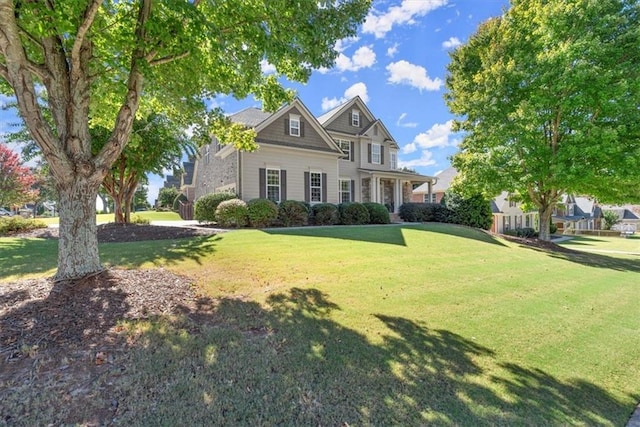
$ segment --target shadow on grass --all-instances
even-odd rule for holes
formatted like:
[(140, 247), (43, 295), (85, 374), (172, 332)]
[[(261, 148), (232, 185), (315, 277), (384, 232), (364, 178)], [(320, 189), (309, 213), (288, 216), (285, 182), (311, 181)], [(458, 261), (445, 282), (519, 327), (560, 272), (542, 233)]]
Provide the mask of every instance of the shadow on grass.
[(573, 250), (569, 248), (553, 251), (525, 245), (519, 245), (520, 247), (548, 254), (551, 257), (579, 264), (586, 266), (621, 271), (640, 272), (640, 260), (603, 255), (585, 251)]
[[(130, 268), (137, 267), (150, 262), (156, 265), (171, 265), (186, 260), (193, 260), (199, 264), (202, 258), (215, 250), (215, 245), (222, 237), (218, 235), (167, 240), (157, 240), (122, 243), (100, 243), (99, 248), (101, 260), (106, 266), (125, 266)], [(31, 238), (29, 239), (0, 239), (0, 280), (16, 275), (38, 274), (48, 272), (57, 267), (58, 239), (47, 239)]]
[(473, 228), (449, 224), (437, 223), (425, 223), (421, 224), (397, 224), (353, 226), (337, 226), (278, 228), (260, 230), (268, 234), (277, 235), (289, 235), (338, 239), (406, 246), (403, 230), (414, 230), (432, 232), (504, 246), (501, 242), (488, 234)]
[[(131, 345), (124, 356), (105, 367), (101, 374), (87, 381), (87, 390), (74, 398), (86, 403), (87, 414), (76, 413), (73, 419), (58, 419), (52, 411), (50, 422), (103, 423), (115, 418), (123, 425), (420, 425), (428, 424), (465, 425), (527, 424), (532, 425), (603, 424), (624, 425), (632, 409), (631, 400), (620, 402), (605, 390), (582, 379), (565, 382), (543, 371), (505, 362), (490, 374), (483, 370), (496, 356), (493, 351), (472, 340), (447, 330), (433, 329), (409, 319), (378, 314), (371, 316), (371, 322), (382, 322), (388, 331), (373, 343), (364, 335), (333, 320), (330, 315), (341, 308), (316, 289), (293, 289), (288, 292), (270, 296), (265, 307), (251, 301), (200, 298), (195, 306), (180, 306), (181, 316), (134, 321), (125, 326)], [(128, 304), (125, 296), (106, 287), (96, 287), (91, 305), (92, 317), (100, 318), (106, 307), (113, 307), (113, 314), (124, 313)], [(0, 318), (3, 322), (39, 308), (61, 305), (54, 293), (35, 307), (24, 307)], [(57, 393), (50, 392), (44, 397), (54, 407), (65, 402)], [(31, 415), (2, 413), (6, 416), (29, 423), (36, 412), (31, 411)], [(116, 318), (105, 319), (102, 328), (115, 324)], [(73, 336), (88, 325), (78, 324)], [(29, 414), (31, 399), (22, 408)], [(4, 397), (16, 399), (9, 391)]]

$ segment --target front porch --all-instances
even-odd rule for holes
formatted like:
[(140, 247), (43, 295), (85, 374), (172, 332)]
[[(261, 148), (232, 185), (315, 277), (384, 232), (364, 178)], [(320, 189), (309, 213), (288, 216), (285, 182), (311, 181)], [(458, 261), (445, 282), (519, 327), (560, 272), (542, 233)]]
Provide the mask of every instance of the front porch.
[(362, 202), (370, 202), (379, 203), (385, 205), (391, 214), (398, 214), (401, 204), (411, 202), (411, 198), (413, 189), (416, 184), (422, 184), (426, 182), (432, 183), (432, 178), (423, 175), (401, 172), (391, 172), (367, 171), (367, 175), (361, 178), (361, 186)]

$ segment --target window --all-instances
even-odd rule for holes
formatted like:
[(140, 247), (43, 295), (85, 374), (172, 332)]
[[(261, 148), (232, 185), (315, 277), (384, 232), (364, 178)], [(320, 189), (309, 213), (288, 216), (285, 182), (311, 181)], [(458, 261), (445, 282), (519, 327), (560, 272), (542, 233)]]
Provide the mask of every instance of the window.
[(390, 156), (390, 166), (392, 170), (396, 170), (397, 168), (397, 153), (391, 153)]
[(345, 179), (340, 179), (339, 182), (339, 192), (340, 202), (343, 203), (350, 202), (352, 201), (351, 188), (351, 180)]
[(351, 116), (351, 125), (355, 127), (360, 127), (360, 115), (359, 111), (355, 110), (353, 110)]
[(267, 194), (267, 198), (275, 203), (280, 203), (280, 169), (266, 169), (266, 180)]
[(310, 202), (315, 203), (322, 202), (322, 174), (318, 172), (310, 172)]
[(293, 136), (299, 136), (301, 135), (300, 128), (301, 127), (300, 120), (300, 116), (294, 115), (290, 115), (289, 122), (289, 134)]
[(525, 226), (528, 228), (532, 227), (531, 226), (530, 216), (528, 215), (526, 215), (525, 218)]
[(371, 163), (376, 164), (380, 164), (381, 162), (381, 148), (380, 144), (376, 144), (374, 143), (372, 144), (371, 145)]
[(427, 203), (436, 203), (436, 195), (437, 194), (433, 193), (430, 195), (427, 193), (425, 193), (424, 196), (424, 202)]
[(503, 219), (503, 231), (508, 231), (511, 229), (511, 225), (510, 216), (504, 216)]
[(509, 207), (516, 207), (516, 203), (517, 204), (515, 201), (509, 200)]
[(336, 141), (339, 147), (347, 156), (344, 160), (350, 160), (351, 158), (351, 142), (346, 140), (337, 139)]

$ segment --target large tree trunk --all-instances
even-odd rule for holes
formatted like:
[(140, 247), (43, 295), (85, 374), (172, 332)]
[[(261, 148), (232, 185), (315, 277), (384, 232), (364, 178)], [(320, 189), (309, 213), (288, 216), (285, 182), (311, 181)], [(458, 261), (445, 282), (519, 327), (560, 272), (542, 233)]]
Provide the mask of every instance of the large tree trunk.
[(539, 230), (538, 239), (545, 241), (551, 241), (550, 224), (553, 211), (553, 206), (548, 206), (546, 207), (540, 207), (538, 211), (539, 219)]
[(60, 225), (59, 236), (58, 269), (54, 280), (64, 280), (80, 278), (103, 270), (99, 257), (96, 222), (96, 199), (99, 185), (96, 181), (77, 176), (75, 180), (58, 186)]

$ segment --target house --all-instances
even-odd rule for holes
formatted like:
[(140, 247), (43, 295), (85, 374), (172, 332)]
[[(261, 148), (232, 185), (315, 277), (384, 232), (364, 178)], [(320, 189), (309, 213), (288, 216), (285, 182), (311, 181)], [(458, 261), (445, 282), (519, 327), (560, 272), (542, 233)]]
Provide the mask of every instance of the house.
[[(517, 228), (531, 228), (538, 229), (537, 218), (537, 212), (526, 211), (522, 209), (522, 204), (509, 199), (509, 193), (503, 192), (491, 201), (491, 207), (493, 215), (493, 222), (490, 230), (495, 233), (500, 233)], [(435, 175), (435, 181), (431, 186), (424, 184), (416, 188), (413, 192), (412, 201), (417, 202), (436, 203), (440, 203), (450, 185), (457, 174), (457, 170), (452, 166)]]
[(316, 119), (298, 97), (274, 113), (268, 113), (256, 108), (248, 108), (228, 117), (232, 122), (239, 123), (255, 130), (258, 149), (253, 152), (240, 151), (231, 145), (222, 146), (215, 140), (202, 148), (194, 167), (194, 200), (208, 193), (231, 192), (246, 201), (256, 198), (267, 198), (277, 203), (286, 200), (298, 200), (310, 203), (375, 202), (385, 204), (391, 212), (397, 212), (401, 204), (410, 200), (413, 187), (431, 181), (432, 177), (401, 171), (397, 169), (398, 144), (383, 123), (373, 115), (360, 97), (355, 97)]
[(601, 229), (601, 223), (602, 211), (596, 200), (592, 198), (565, 194), (552, 213), (552, 221), (557, 226), (559, 234), (569, 229), (573, 233), (580, 230), (597, 230)]
[(436, 175), (433, 183), (428, 182), (419, 186), (413, 190), (412, 201), (420, 203), (424, 202), (427, 203), (440, 203), (447, 189), (450, 187), (453, 180), (457, 174), (457, 170), (453, 167), (449, 167)]

